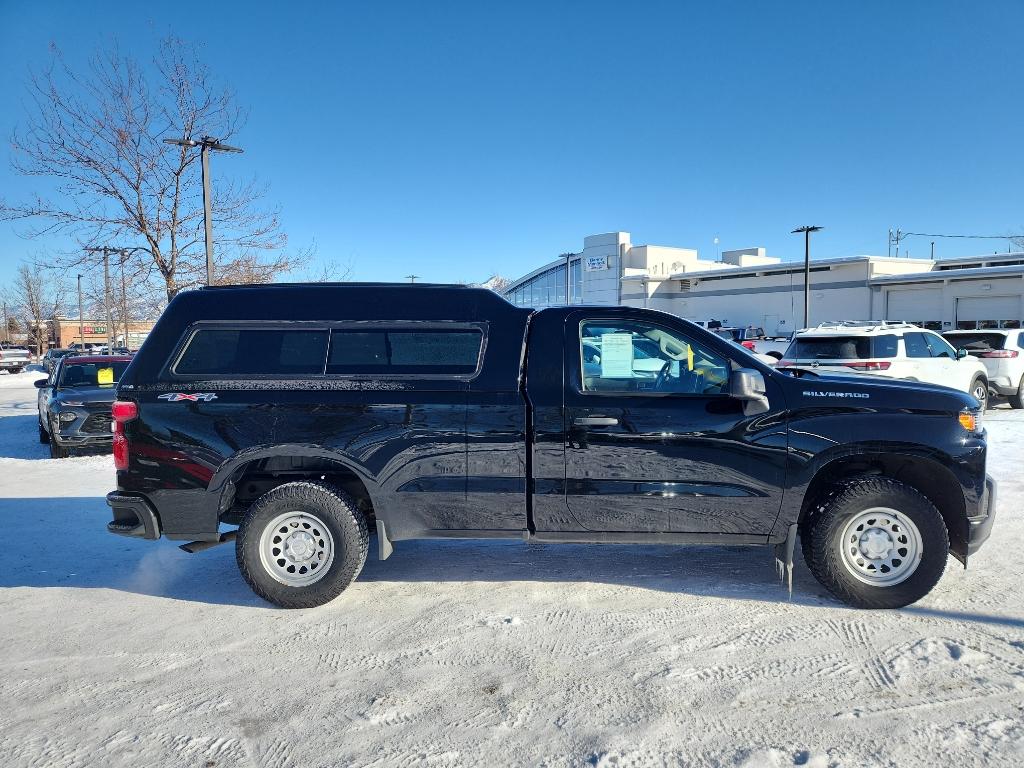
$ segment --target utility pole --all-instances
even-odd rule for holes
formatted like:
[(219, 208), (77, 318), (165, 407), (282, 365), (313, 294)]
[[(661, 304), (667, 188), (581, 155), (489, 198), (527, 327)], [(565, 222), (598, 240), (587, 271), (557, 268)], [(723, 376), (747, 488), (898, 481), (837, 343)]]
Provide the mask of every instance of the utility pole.
[(107, 355), (112, 354), (112, 322), (110, 292), (109, 263), (109, 257), (111, 253), (123, 253), (125, 249), (117, 247), (103, 246), (98, 247), (87, 247), (83, 250), (90, 252), (103, 253), (104, 279), (104, 299), (106, 322), (107, 348)]
[(416, 279), (420, 277), (419, 275), (411, 274), (406, 276), (405, 276), (408, 280), (409, 278), (410, 283), (414, 283)]
[(122, 250), (120, 256), (121, 298), (122, 323), (124, 331), (123, 347), (130, 350), (128, 342), (129, 333), (128, 320), (128, 305), (126, 291), (126, 284), (124, 266), (127, 251)]
[(824, 228), (820, 226), (804, 226), (793, 230), (792, 234), (803, 233), (805, 237), (805, 254), (804, 277), (804, 317), (803, 328), (809, 327), (809, 278), (810, 268), (809, 239), (810, 233), (820, 231)]
[(81, 286), (82, 274), (77, 274), (78, 292), (79, 321), (80, 331), (80, 338), (79, 342), (80, 346), (80, 351), (84, 352), (84, 324), (83, 313), (82, 290)]
[(208, 136), (204, 136), (197, 140), (185, 138), (181, 139), (164, 139), (164, 143), (187, 147), (200, 147), (204, 211), (205, 244), (206, 256), (207, 286), (212, 285), (214, 269), (213, 253), (212, 218), (211, 210), (212, 206), (210, 185), (209, 154), (210, 150), (237, 153), (243, 153), (242, 149), (221, 143), (218, 139)]
[(5, 342), (8, 344), (10, 343), (10, 329), (7, 311), (6, 301), (3, 301), (3, 306), (4, 337)]

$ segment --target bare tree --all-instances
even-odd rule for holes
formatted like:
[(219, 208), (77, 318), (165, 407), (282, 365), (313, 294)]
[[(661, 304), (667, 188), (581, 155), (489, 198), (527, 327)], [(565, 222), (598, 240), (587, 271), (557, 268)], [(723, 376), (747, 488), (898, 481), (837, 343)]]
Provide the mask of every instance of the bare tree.
[(7, 299), (8, 304), (21, 318), (22, 325), (26, 328), (28, 344), (36, 346), (37, 354), (43, 354), (49, 338), (50, 321), (62, 311), (64, 292), (63, 287), (52, 272), (42, 272), (33, 268), (26, 264), (22, 264), (18, 268), (12, 289)]
[[(26, 125), (12, 136), (12, 166), (17, 173), (56, 182), (53, 196), (37, 194), (19, 203), (0, 199), (0, 220), (26, 220), (28, 237), (63, 232), (82, 244), (133, 246), (132, 258), (141, 273), (150, 269), (169, 300), (181, 289), (203, 284), (205, 277), (202, 199), (198, 148), (165, 145), (164, 138), (198, 139), (207, 135), (230, 141), (246, 117), (229, 89), (218, 86), (193, 47), (176, 38), (163, 39), (151, 68), (107, 48), (93, 57), (87, 70), (77, 73), (55, 49), (49, 67), (31, 77), (27, 88), (31, 101)], [(212, 214), (215, 237), (215, 282), (252, 278), (263, 283), (304, 263), (305, 254), (287, 255), (277, 212), (260, 207), (265, 190), (255, 182), (241, 183), (219, 179), (213, 186)], [(99, 266), (98, 255), (72, 251), (58, 258), (57, 267), (79, 269)]]

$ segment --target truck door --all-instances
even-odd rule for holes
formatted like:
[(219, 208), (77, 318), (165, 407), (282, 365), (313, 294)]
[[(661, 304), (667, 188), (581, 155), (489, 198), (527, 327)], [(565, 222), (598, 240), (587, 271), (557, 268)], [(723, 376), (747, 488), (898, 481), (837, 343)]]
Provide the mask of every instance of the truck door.
[(742, 402), (729, 396), (729, 378), (737, 352), (726, 342), (666, 318), (625, 308), (584, 311), (568, 314), (564, 328), (565, 371), (564, 398), (566, 505), (578, 526), (592, 531), (768, 534), (779, 511), (785, 477), (786, 433), (781, 390), (768, 380), (770, 411), (756, 416), (745, 417)]

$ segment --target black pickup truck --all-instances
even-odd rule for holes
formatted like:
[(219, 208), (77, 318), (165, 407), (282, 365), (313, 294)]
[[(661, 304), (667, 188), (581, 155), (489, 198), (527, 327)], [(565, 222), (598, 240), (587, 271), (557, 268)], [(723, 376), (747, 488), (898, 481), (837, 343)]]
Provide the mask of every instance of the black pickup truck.
[(394, 542), (418, 538), (516, 538), (524, 541), (772, 546), (782, 571), (791, 567), (798, 534), (809, 570), (837, 597), (855, 606), (885, 608), (907, 605), (929, 592), (943, 572), (949, 552), (964, 564), (989, 535), (994, 516), (995, 485), (985, 474), (986, 440), (977, 401), (953, 389), (865, 376), (826, 376), (798, 369), (773, 370), (726, 340), (670, 314), (625, 307), (570, 306), (536, 311), (514, 307), (489, 290), (440, 285), (312, 284), (209, 288), (182, 293), (172, 301), (120, 380), (113, 412), (117, 490), (108, 495), (113, 534), (189, 541), (183, 548), (195, 552), (234, 538), (240, 571), (259, 595), (283, 607), (312, 607), (334, 599), (356, 577), (365, 561), (372, 531), (382, 560), (392, 554)]

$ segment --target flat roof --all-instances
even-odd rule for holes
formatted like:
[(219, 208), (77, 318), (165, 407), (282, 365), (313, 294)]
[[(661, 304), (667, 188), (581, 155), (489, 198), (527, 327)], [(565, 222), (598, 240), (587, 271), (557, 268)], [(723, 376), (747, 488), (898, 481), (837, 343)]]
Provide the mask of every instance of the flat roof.
[(889, 284), (907, 282), (936, 281), (991, 278), (1024, 274), (1024, 265), (1007, 265), (958, 269), (954, 270), (936, 270), (925, 272), (881, 276), (873, 278), (868, 282), (872, 284)]
[[(804, 264), (803, 260), (782, 261), (774, 264), (754, 265), (729, 269), (697, 270), (689, 272), (672, 273), (667, 279), (680, 279), (699, 278), (705, 275), (717, 275), (722, 272), (727, 272), (731, 276), (739, 277), (755, 275), (759, 273), (787, 271), (795, 269), (802, 269)], [(822, 259), (811, 259), (810, 264), (811, 268), (862, 262), (887, 262), (933, 264), (931, 259), (911, 259), (904, 257), (897, 257), (866, 255), (851, 256)]]

